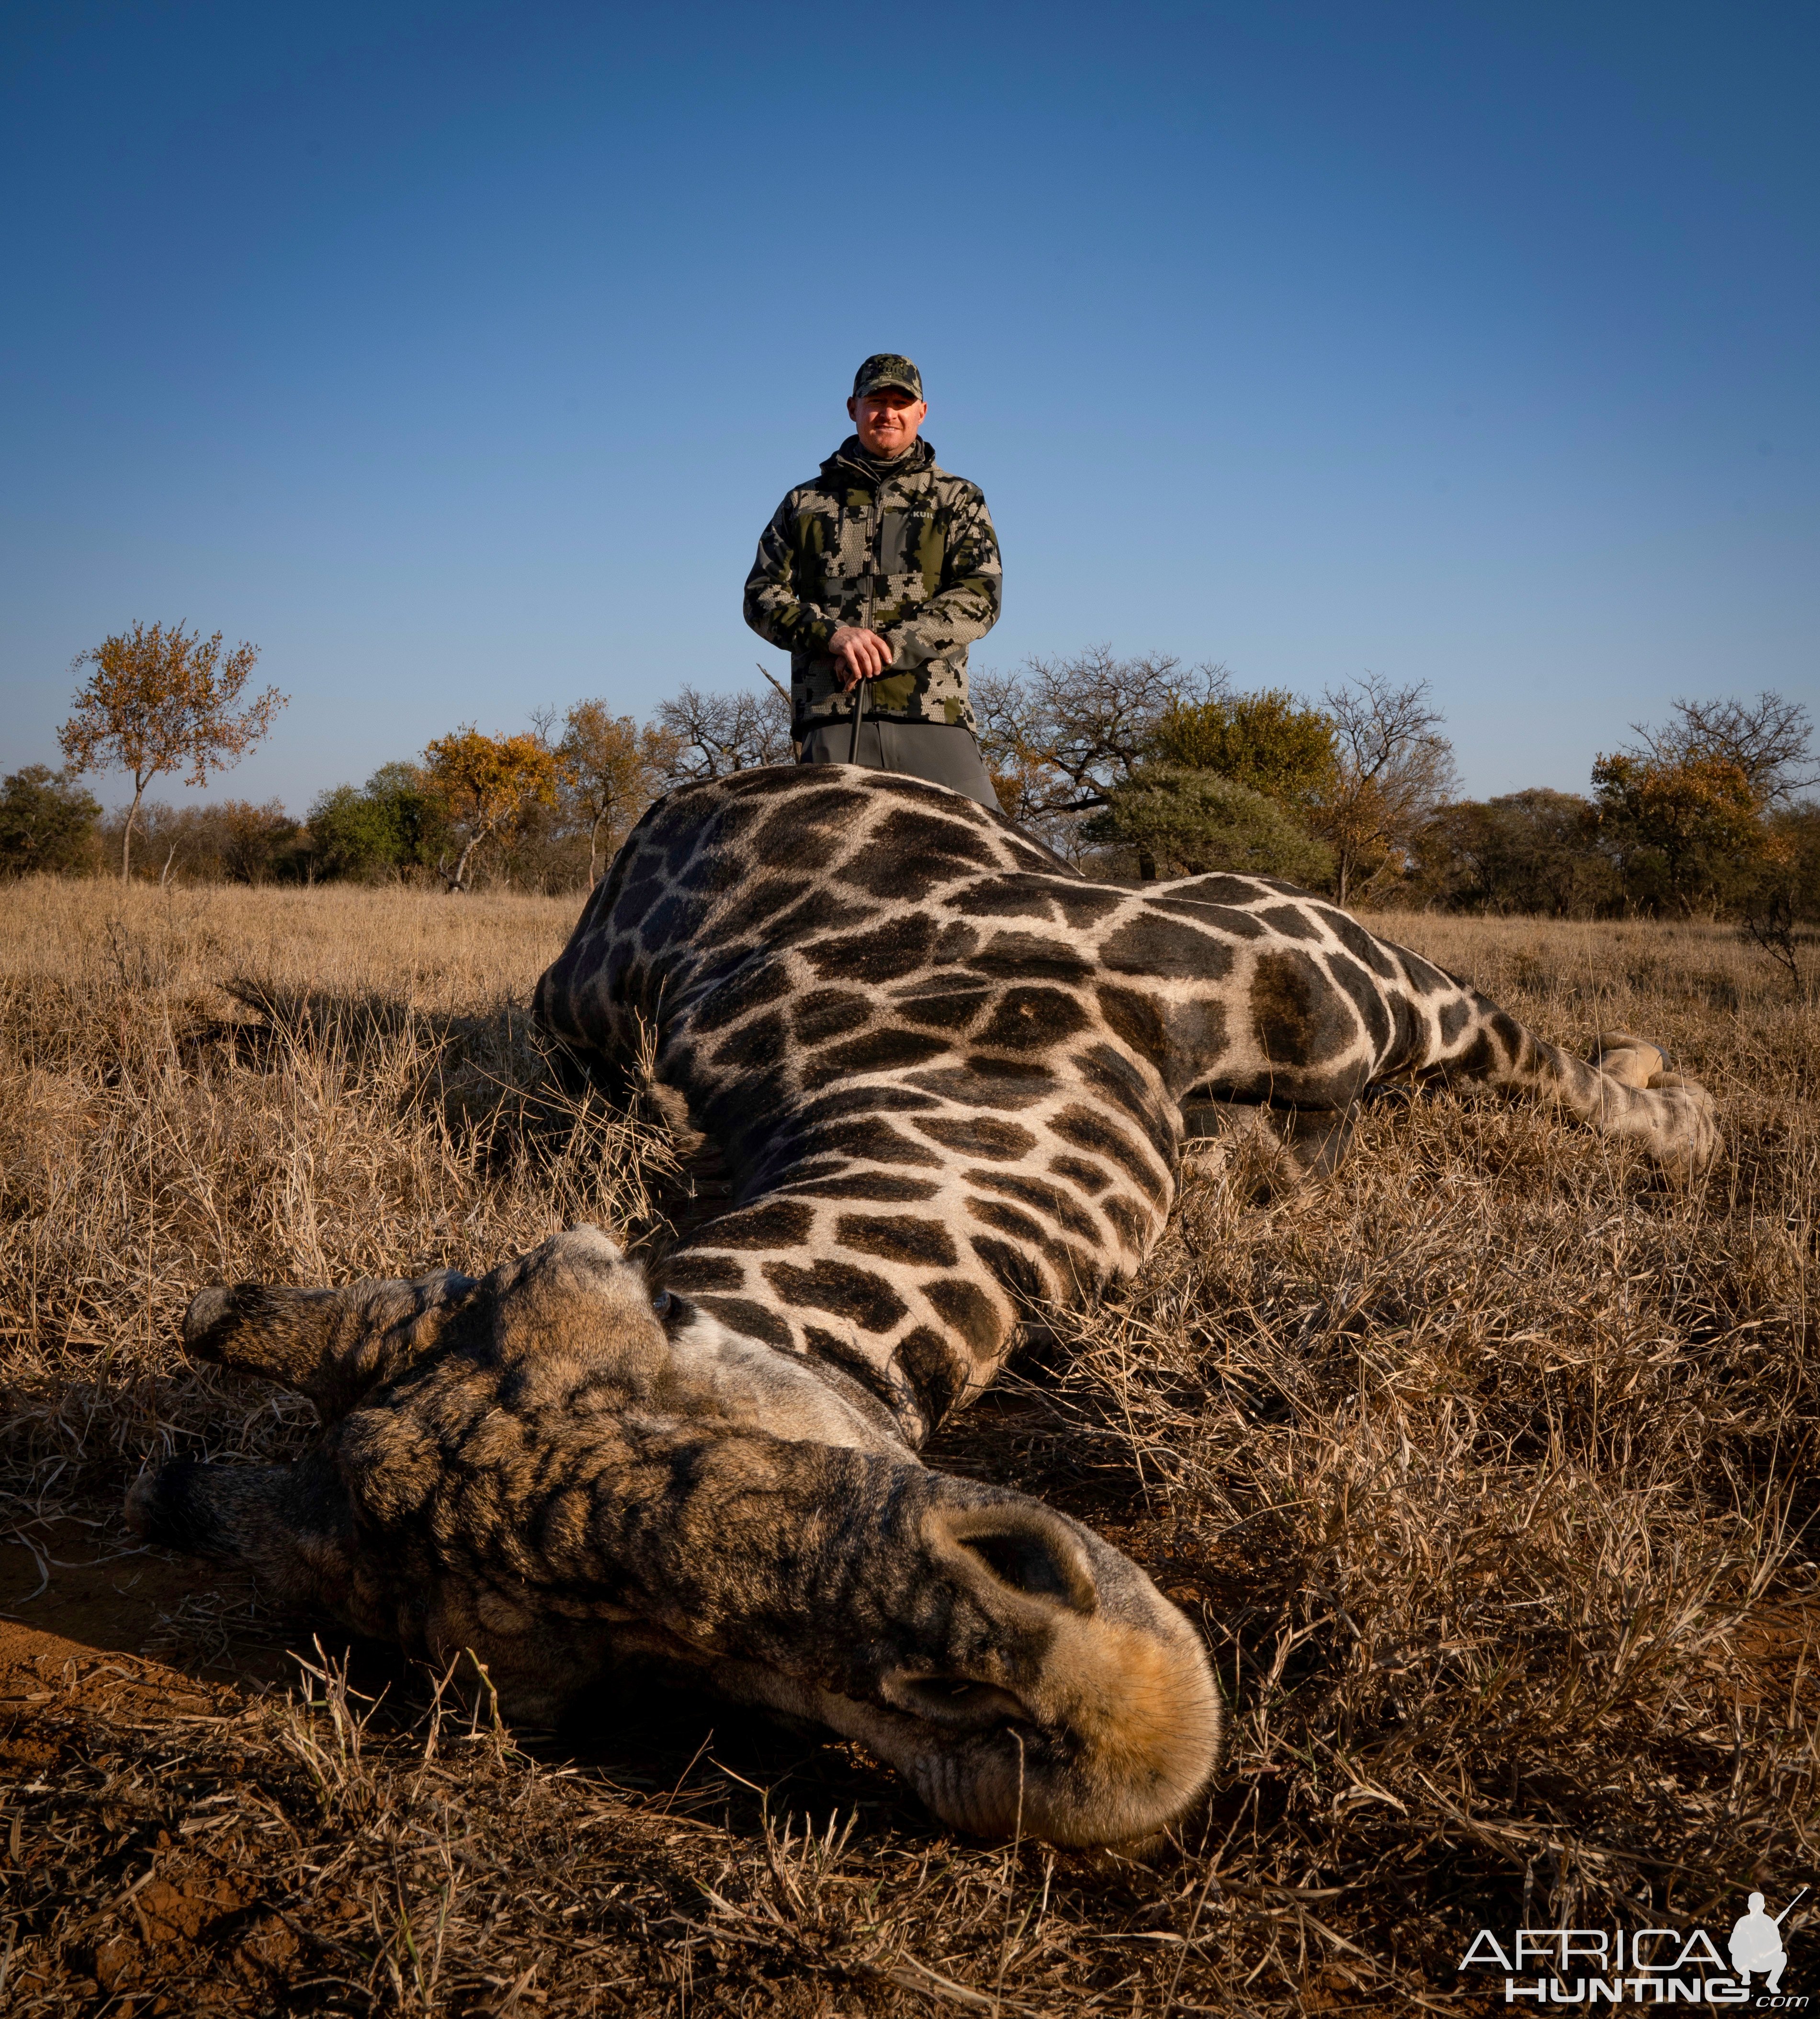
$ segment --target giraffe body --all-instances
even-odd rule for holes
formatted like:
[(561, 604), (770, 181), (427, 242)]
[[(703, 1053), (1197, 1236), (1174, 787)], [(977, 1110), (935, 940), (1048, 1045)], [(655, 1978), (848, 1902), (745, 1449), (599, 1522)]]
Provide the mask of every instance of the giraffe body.
[(1200, 1640), (1139, 1568), (1084, 1528), (1018, 1494), (930, 1471), (916, 1451), (944, 1415), (990, 1380), (1031, 1306), (1078, 1299), (1137, 1267), (1166, 1222), (1186, 1134), (1239, 1112), (1271, 1118), (1294, 1164), (1331, 1168), (1359, 1094), (1376, 1078), (1437, 1071), (1546, 1097), (1688, 1169), (1714, 1149), (1710, 1100), (1641, 1039), (1608, 1038), (1590, 1064), (1539, 1042), (1487, 999), (1315, 898), (1267, 880), (1218, 875), (1133, 889), (1089, 882), (972, 801), (919, 781), (835, 766), (755, 770), (671, 795), (639, 824), (536, 993), (539, 1020), (596, 1072), (629, 1080), (647, 1060), (728, 1162), (733, 1209), (680, 1245), (654, 1285), (595, 1229), (577, 1229), (490, 1273), (314, 1292), (248, 1285), (201, 1292), (185, 1322), (190, 1351), (303, 1389), (324, 1417), (319, 1447), (295, 1467), (167, 1466), (136, 1487), (129, 1509), (143, 1532), (182, 1548), (250, 1561), (279, 1596), (328, 1604), (350, 1624), (433, 1655), (473, 1649), (512, 1710), (554, 1716), (604, 1672), (658, 1672), (863, 1738), (957, 1825), (1088, 1843), (1153, 1830), (1194, 1797), (1217, 1756), (1220, 1706)]

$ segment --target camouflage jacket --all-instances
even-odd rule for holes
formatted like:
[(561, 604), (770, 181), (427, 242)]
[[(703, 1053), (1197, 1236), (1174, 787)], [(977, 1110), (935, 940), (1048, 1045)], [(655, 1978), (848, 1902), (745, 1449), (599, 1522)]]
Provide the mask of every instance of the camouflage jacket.
[(848, 717), (853, 700), (840, 691), (827, 641), (842, 625), (876, 630), (894, 647), (890, 668), (869, 684), (866, 713), (893, 720), (974, 725), (966, 677), (967, 647), (996, 622), (1001, 604), (1001, 566), (995, 534), (980, 489), (937, 467), (927, 443), (918, 442), (882, 484), (857, 460), (857, 439), (850, 437), (813, 480), (788, 493), (763, 535), (745, 590), (745, 619), (762, 637), (791, 651), (794, 727), (799, 736), (825, 721)]

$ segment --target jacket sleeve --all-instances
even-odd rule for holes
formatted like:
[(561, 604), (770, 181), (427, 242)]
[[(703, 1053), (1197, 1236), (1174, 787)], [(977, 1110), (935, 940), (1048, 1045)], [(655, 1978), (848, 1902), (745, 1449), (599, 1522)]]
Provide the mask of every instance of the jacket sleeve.
[(892, 646), (894, 669), (911, 669), (981, 638), (998, 620), (1002, 604), (1002, 565), (995, 532), (982, 493), (970, 487), (957, 505), (945, 546), (941, 589), (897, 622), (879, 628)]
[(785, 498), (761, 536), (753, 566), (745, 584), (743, 611), (747, 625), (767, 641), (795, 653), (817, 654), (824, 651), (839, 622), (838, 617), (800, 596), (798, 585), (798, 560), (792, 537), (796, 516), (792, 495)]

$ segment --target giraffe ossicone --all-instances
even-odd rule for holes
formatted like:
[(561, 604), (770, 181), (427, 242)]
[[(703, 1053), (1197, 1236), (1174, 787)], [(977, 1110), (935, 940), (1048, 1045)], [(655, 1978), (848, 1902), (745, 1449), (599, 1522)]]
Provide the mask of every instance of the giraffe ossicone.
[(576, 1227), (488, 1273), (313, 1290), (248, 1285), (202, 1291), (185, 1321), (190, 1354), (280, 1381), (314, 1399), (324, 1429), (308, 1455), (286, 1467), (168, 1465), (135, 1487), (129, 1511), (150, 1539), (251, 1565), (278, 1599), (324, 1605), (353, 1627), (435, 1658), (473, 1650), (512, 1716), (551, 1720), (605, 1674), (676, 1678), (861, 1739), (955, 1827), (1084, 1845), (1144, 1836), (1181, 1814), (1210, 1778), (1220, 1744), (1221, 1700), (1202, 1640), (1139, 1568), (1082, 1525), (1017, 1492), (934, 1472), (917, 1455), (934, 1426), (993, 1378), (1031, 1303), (1082, 1299), (1139, 1267), (1166, 1223), (1187, 1134), (1262, 1116), (1293, 1169), (1331, 1169), (1359, 1096), (1374, 1079), (1433, 1074), (1542, 1099), (1689, 1173), (1717, 1151), (1712, 1101), (1646, 1041), (1615, 1033), (1583, 1061), (1540, 1041), (1488, 999), (1318, 898), (1271, 880), (1219, 874), (1133, 888), (1089, 880), (973, 801), (907, 778), (822, 765), (758, 770), (678, 791), (654, 807), (628, 839), (535, 995), (541, 1024), (609, 1086), (647, 1063), (727, 1161), (732, 1209), (681, 1244), (654, 1281), (599, 1230)]

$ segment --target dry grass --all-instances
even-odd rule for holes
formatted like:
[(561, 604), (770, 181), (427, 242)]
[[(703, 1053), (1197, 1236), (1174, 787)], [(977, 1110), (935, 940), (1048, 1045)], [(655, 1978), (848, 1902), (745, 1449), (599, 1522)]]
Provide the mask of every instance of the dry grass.
[(1688, 1191), (1545, 1113), (1430, 1095), (1374, 1104), (1340, 1177), (1263, 1210), (1205, 1171), (1139, 1284), (1092, 1314), (1056, 1314), (999, 1390), (945, 1437), (937, 1462), (1022, 1484), (1099, 1525), (1202, 1622), (1234, 1707), (1232, 1750), (1211, 1799), (1162, 1846), (1086, 1858), (951, 1840), (862, 1756), (689, 1704), (605, 1705), (586, 1731), (508, 1734), (368, 1649), (321, 1656), (232, 1580), (191, 1595), (187, 1569), (130, 1549), (114, 1510), (147, 1456), (286, 1452), (307, 1434), (306, 1411), (257, 1384), (182, 1368), (171, 1340), (190, 1291), (223, 1277), (328, 1280), (486, 1263), (582, 1216), (658, 1238), (678, 1194), (662, 1140), (616, 1117), (568, 1109), (549, 1086), (521, 1005), (572, 922), (572, 901), (358, 893), (163, 892), (34, 883), (0, 894), (5, 1525), (16, 1539), (1, 1622), (0, 1999), (9, 2012), (143, 2011), (1290, 2013), (1458, 2003), (1455, 1965), (1475, 1927), (1718, 1921), (1749, 1882), (1784, 1892), (1815, 1863), (1816, 1173), (1820, 1169), (1820, 1015), (1720, 931), (1405, 919), (1375, 923), (1480, 983), (1546, 1036), (1576, 1044), (1615, 1024), (1656, 1036), (1720, 1098), (1728, 1147), (1717, 1170)]

